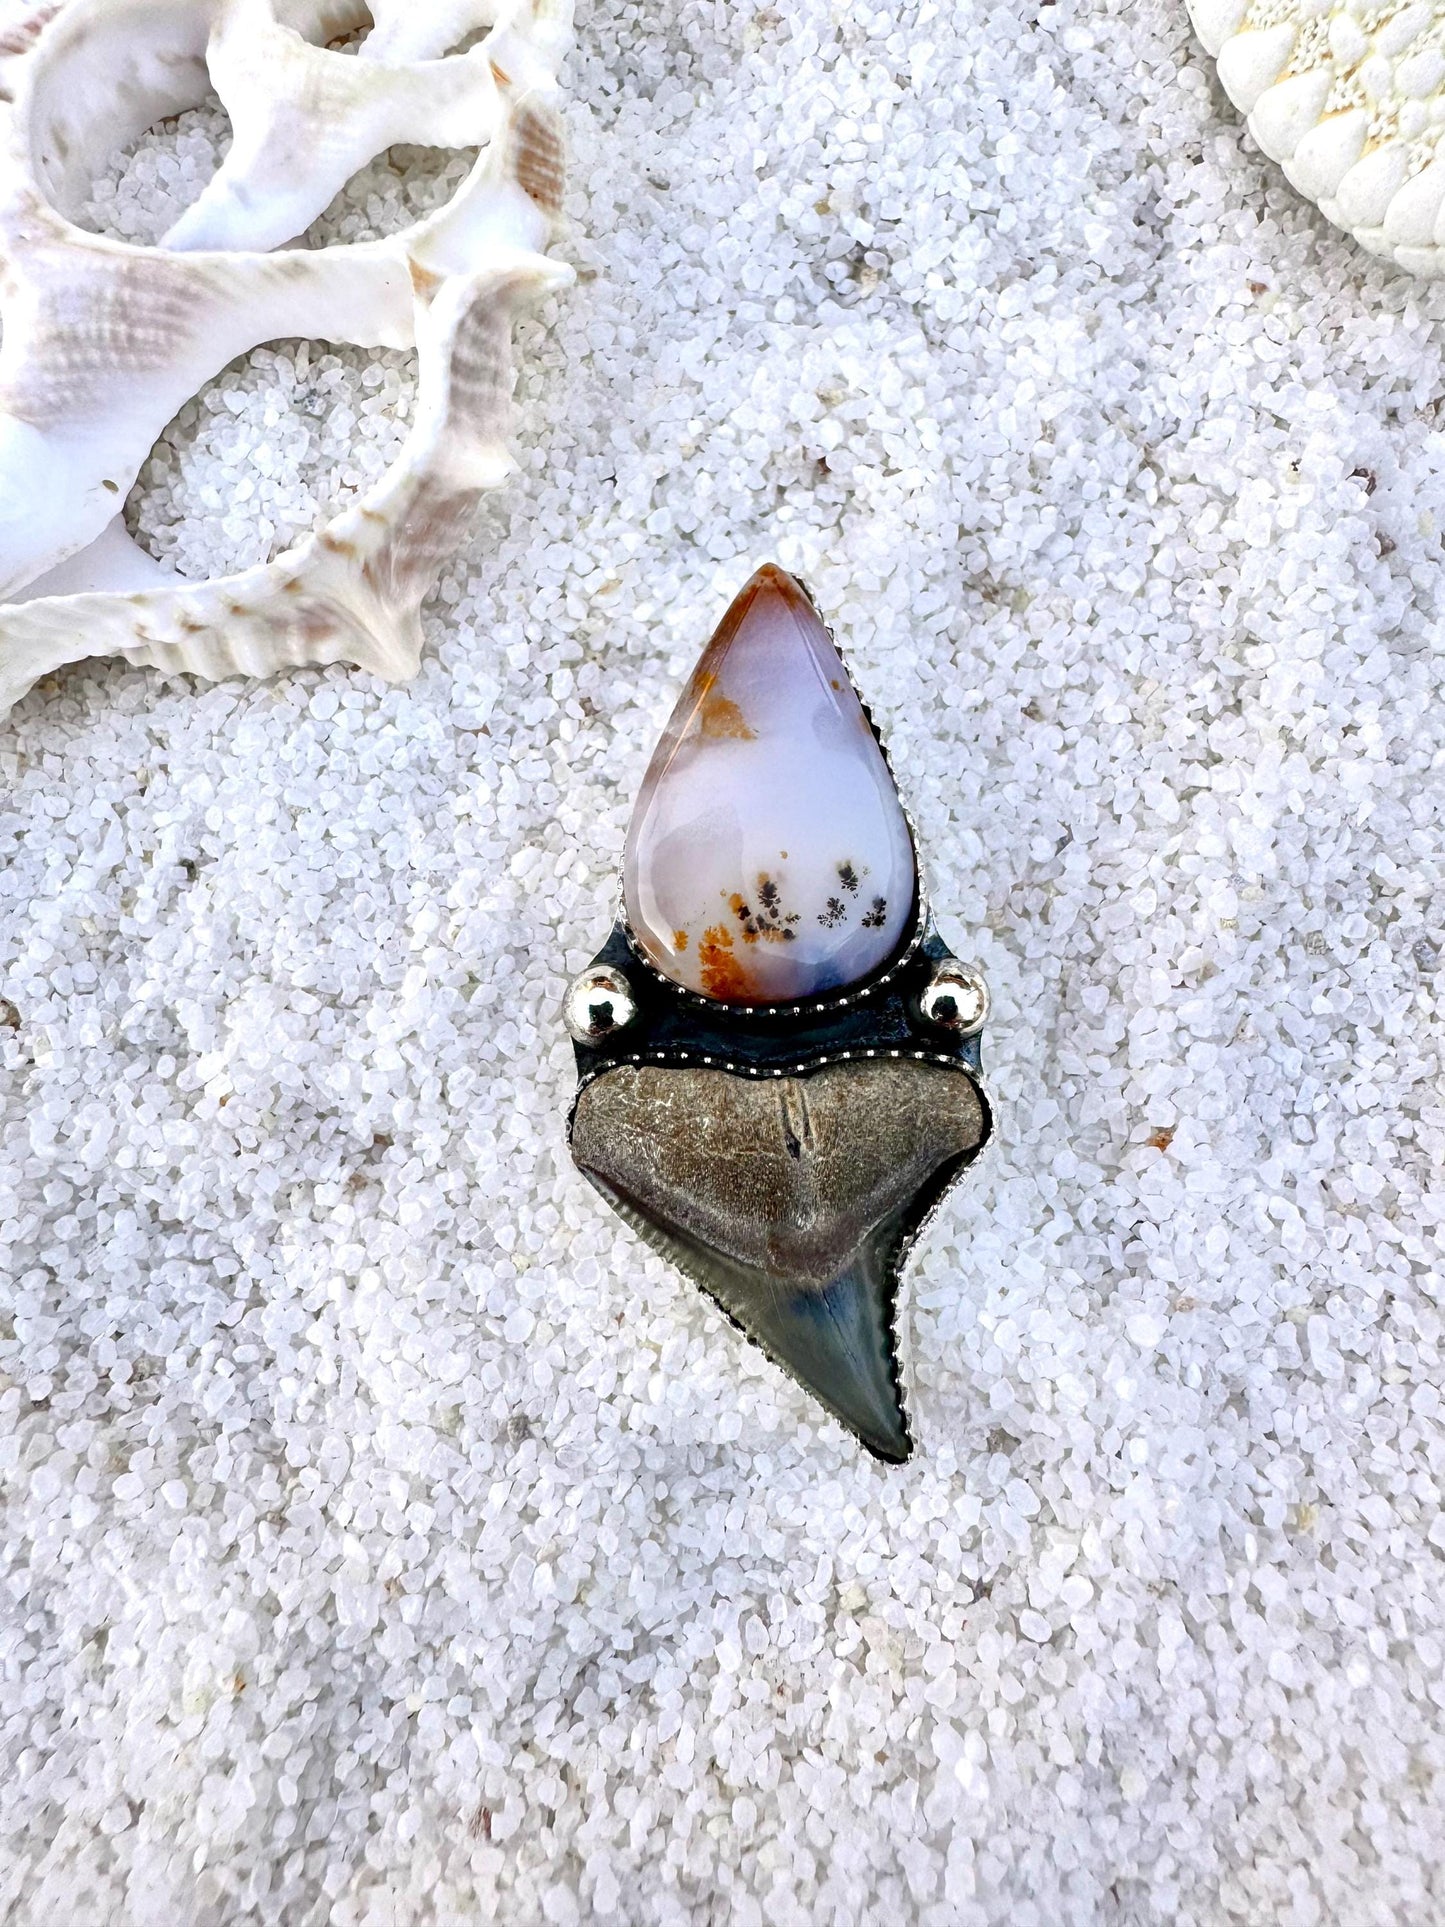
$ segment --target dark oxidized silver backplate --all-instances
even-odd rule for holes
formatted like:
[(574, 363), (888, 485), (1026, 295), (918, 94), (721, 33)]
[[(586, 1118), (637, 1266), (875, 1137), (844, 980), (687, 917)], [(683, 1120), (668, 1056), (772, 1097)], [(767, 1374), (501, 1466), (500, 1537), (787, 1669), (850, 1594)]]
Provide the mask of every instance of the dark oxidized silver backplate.
[(894, 1320), (899, 1273), (911, 1244), (946, 1190), (980, 1153), (991, 1132), (991, 1111), (978, 1071), (978, 1038), (943, 1035), (920, 1014), (920, 998), (950, 952), (930, 928), (886, 977), (849, 999), (746, 1015), (681, 995), (640, 961), (621, 925), (594, 963), (625, 974), (637, 1011), (623, 1032), (598, 1048), (576, 1046), (581, 1083), (570, 1124), (571, 1150), (580, 1169), (637, 1232), (704, 1288), (739, 1327), (878, 1456), (894, 1462), (909, 1457), (911, 1443), (899, 1380)]

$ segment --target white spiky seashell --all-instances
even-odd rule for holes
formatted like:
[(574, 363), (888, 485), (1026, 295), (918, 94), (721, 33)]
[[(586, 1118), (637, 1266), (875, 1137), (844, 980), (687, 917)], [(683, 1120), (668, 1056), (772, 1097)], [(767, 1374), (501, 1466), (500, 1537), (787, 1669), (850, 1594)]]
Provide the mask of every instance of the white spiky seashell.
[(1410, 0), (1410, 4), (1364, 4), (1362, 0), (1188, 0), (1198, 38), (1215, 58), (1220, 80), (1262, 149), (1280, 164), (1291, 183), (1369, 250), (1423, 276), (1445, 272), (1445, 0)]
[[(211, 677), (347, 659), (392, 679), (416, 671), (420, 605), (479, 490), (495, 486), (511, 468), (502, 442), (511, 319), (520, 306), (572, 278), (545, 255), (562, 192), (555, 73), (570, 34), (570, 0), (466, 0), (368, 9), (352, 0), (45, 0), (0, 35), (0, 87), (12, 100), (0, 136), (0, 598), (0, 715), (48, 669), (103, 653)], [(299, 336), (369, 347), (418, 347), (419, 416), (392, 467), (364, 501), (265, 566), (209, 584), (181, 582), (131, 542), (117, 514), (155, 440), (191, 395), (237, 355), (267, 340)], [(217, 176), (157, 248), (131, 246), (81, 230), (72, 219), (104, 157), (160, 118), (196, 103), (214, 82), (236, 134)], [(265, 252), (304, 230), (357, 168), (400, 140), (485, 149), (450, 204), (382, 242)], [(321, 44), (375, 17), (358, 59)], [(486, 29), (468, 53), (443, 55), (458, 38)]]

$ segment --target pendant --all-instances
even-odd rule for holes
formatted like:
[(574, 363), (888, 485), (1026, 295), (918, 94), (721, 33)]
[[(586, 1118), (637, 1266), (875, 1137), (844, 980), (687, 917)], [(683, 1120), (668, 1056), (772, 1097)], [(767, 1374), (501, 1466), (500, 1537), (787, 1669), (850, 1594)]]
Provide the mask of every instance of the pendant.
[(989, 998), (981, 975), (951, 955), (927, 915), (910, 825), (879, 739), (827, 629), (800, 583), (772, 564), (759, 569), (724, 613), (668, 723), (645, 776), (625, 845), (622, 920), (566, 998), (580, 1078), (568, 1134), (576, 1165), (638, 1234), (704, 1288), (733, 1322), (882, 1460), (904, 1461), (911, 1449), (894, 1337), (897, 1282), (908, 1252), (945, 1192), (988, 1142), (993, 1117), (980, 1075), (980, 1036)]

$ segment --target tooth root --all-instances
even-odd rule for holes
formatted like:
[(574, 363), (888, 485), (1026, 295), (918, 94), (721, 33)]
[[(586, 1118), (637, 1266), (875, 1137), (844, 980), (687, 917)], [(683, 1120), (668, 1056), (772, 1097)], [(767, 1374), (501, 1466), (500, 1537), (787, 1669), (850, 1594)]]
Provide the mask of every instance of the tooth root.
[(1295, 153), (1301, 142), (1318, 121), (1333, 84), (1333, 74), (1330, 68), (1318, 68), (1306, 73), (1293, 76), (1266, 89), (1257, 102), (1249, 118), (1250, 129), (1258, 143), (1272, 159), (1287, 163)]
[(1320, 202), (1333, 198), (1344, 177), (1360, 157), (1367, 136), (1370, 116), (1364, 109), (1358, 109), (1330, 116), (1305, 134), (1296, 145), (1285, 170), (1295, 186), (1308, 197)]
[(1250, 113), (1265, 90), (1277, 80), (1293, 50), (1297, 36), (1296, 28), (1287, 22), (1272, 27), (1235, 34), (1222, 48), (1216, 61), (1220, 80), (1233, 103), (1244, 113)]

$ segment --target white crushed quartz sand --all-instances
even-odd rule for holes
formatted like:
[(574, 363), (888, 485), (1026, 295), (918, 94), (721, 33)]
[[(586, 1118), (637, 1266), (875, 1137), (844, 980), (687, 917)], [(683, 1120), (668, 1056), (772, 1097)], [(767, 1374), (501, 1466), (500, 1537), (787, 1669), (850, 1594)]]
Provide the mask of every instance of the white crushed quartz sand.
[[(21, 1927), (459, 1927), (469, 1922), (970, 1927), (1430, 1927), (1445, 1919), (1445, 1414), (1441, 1404), (1445, 719), (1445, 292), (1372, 262), (1296, 197), (1243, 134), (1173, 0), (863, 7), (602, 1), (583, 5), (570, 73), (574, 290), (522, 330), (518, 480), (490, 502), (431, 605), (421, 675), (392, 690), (348, 669), (208, 687), (99, 663), (50, 677), (0, 730), (0, 1917)], [(681, 679), (734, 588), (768, 556), (803, 573), (836, 623), (901, 771), (949, 934), (991, 977), (998, 1146), (933, 1225), (903, 1298), (916, 1459), (878, 1467), (606, 1211), (565, 1156), (572, 1055), (557, 1018), (565, 982), (605, 934), (629, 800)], [(130, 505), (144, 539), (193, 574), (254, 559), (380, 469), (411, 398), (410, 361), (279, 343), (218, 378), (167, 437)], [(154, 233), (192, 196), (224, 134), (203, 109), (97, 184), (97, 225)], [(391, 157), (329, 219), (377, 231), (399, 220), (407, 158)]]

